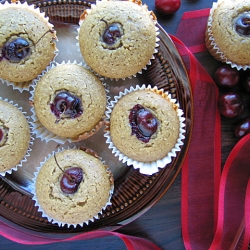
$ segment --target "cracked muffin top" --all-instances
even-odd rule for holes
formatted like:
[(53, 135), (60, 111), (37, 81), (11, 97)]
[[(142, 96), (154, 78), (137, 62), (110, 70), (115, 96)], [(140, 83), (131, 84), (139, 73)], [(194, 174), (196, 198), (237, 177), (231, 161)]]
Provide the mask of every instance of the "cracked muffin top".
[(61, 64), (54, 67), (43, 75), (38, 81), (34, 91), (33, 102), (35, 114), (42, 125), (52, 133), (64, 138), (70, 138), (76, 140), (85, 139), (85, 137), (89, 137), (96, 128), (100, 125), (102, 125), (107, 99), (105, 87), (101, 81), (91, 72), (87, 69), (79, 65), (70, 63), (68, 64)]

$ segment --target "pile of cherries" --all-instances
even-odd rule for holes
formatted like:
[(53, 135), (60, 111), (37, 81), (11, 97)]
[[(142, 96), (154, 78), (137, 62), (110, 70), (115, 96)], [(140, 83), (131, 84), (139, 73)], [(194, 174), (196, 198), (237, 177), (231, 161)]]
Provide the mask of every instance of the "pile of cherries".
[[(250, 114), (247, 114), (247, 110), (248, 108), (247, 103), (250, 98), (247, 98), (250, 94), (250, 70), (242, 71), (237, 70), (237, 69), (225, 64), (221, 66), (215, 71), (214, 76), (214, 81), (218, 86), (220, 91), (220, 95), (218, 101), (218, 107), (220, 112), (224, 117), (229, 118), (235, 118), (236, 120), (234, 128), (234, 133), (237, 138), (241, 138), (250, 132)], [(247, 97), (244, 99), (243, 95)]]

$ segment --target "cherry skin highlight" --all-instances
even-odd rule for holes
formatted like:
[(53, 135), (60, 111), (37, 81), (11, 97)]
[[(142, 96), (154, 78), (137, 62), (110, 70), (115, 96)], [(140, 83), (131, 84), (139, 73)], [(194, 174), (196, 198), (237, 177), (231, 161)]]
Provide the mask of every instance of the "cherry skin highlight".
[(130, 112), (129, 119), (130, 125), (132, 130), (131, 134), (134, 135), (140, 140), (146, 143), (150, 140), (151, 136), (157, 131), (158, 126), (158, 122), (157, 118), (150, 112), (151, 111), (138, 104), (134, 106)]
[(242, 120), (236, 125), (234, 129), (234, 133), (236, 137), (241, 138), (250, 133), (250, 118), (248, 117)]
[(14, 63), (17, 63), (24, 59), (29, 53), (30, 51), (30, 47), (28, 41), (23, 38), (16, 38), (16, 39), (10, 42), (6, 42), (3, 47), (2, 50), (2, 58), (4, 58)]
[(83, 112), (81, 100), (76, 96), (66, 91), (61, 91), (63, 92), (60, 92), (55, 96), (52, 104), (50, 104), (50, 107), (52, 112), (57, 118), (61, 118), (62, 115), (69, 118), (76, 118), (80, 116)]
[(244, 107), (241, 96), (239, 93), (231, 92), (224, 94), (218, 98), (218, 106), (220, 113), (224, 116), (229, 118), (233, 118), (241, 115), (244, 111)]
[(83, 172), (81, 168), (77, 167), (73, 167), (68, 169), (64, 172), (64, 173), (60, 181), (60, 186), (62, 191), (67, 194), (72, 194), (78, 191), (79, 186), (83, 179)]
[(157, 128), (157, 120), (149, 110), (144, 109), (140, 109), (136, 114), (136, 121), (138, 128), (142, 134), (146, 137), (149, 137), (156, 132)]
[(237, 86), (240, 80), (240, 76), (239, 71), (235, 68), (231, 68), (231, 66), (229, 65), (223, 65), (217, 69), (214, 74), (214, 79), (217, 85), (223, 87), (231, 88)]
[(122, 36), (121, 30), (120, 29), (118, 25), (119, 24), (114, 23), (109, 25), (107, 23), (107, 27), (105, 31), (104, 32), (103, 37), (103, 41), (108, 44), (111, 45), (115, 44), (116, 40)]
[(249, 13), (245, 13), (241, 15), (240, 15), (235, 22), (235, 28), (237, 33), (244, 36), (250, 36), (250, 15)]

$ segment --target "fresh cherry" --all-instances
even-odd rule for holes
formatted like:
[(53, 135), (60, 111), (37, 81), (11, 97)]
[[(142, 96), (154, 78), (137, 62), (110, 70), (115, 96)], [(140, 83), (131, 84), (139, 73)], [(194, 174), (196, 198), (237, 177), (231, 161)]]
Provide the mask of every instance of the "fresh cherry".
[(214, 74), (214, 79), (217, 85), (219, 86), (231, 88), (236, 86), (239, 83), (240, 77), (239, 71), (235, 68), (233, 68), (229, 65), (223, 65), (217, 69)]
[(250, 36), (250, 13), (244, 13), (242, 14), (236, 19), (235, 24), (235, 28), (238, 34), (246, 36)]
[(240, 93), (230, 92), (220, 96), (218, 102), (218, 106), (220, 113), (226, 117), (232, 118), (241, 115), (244, 111), (244, 107)]
[(157, 131), (158, 126), (158, 122), (156, 118), (150, 111), (139, 104), (138, 104), (134, 106), (130, 112), (129, 119), (132, 131), (131, 135), (136, 135), (136, 137), (146, 143), (150, 140), (151, 136)]
[(241, 138), (245, 136), (246, 134), (250, 133), (250, 118), (248, 117), (242, 120), (236, 125), (234, 129), (234, 133), (236, 137)]
[(11, 41), (5, 43), (2, 49), (1, 58), (4, 58), (14, 63), (18, 63), (28, 55), (30, 51), (30, 46), (27, 40), (26, 40), (23, 38), (19, 37)]
[(69, 118), (76, 118), (80, 116), (83, 112), (81, 100), (76, 96), (66, 91), (60, 91), (54, 98), (54, 100), (52, 104), (50, 104), (50, 107), (53, 114), (59, 119), (61, 119), (62, 116)]
[(180, 0), (155, 0), (155, 7), (158, 12), (164, 14), (169, 15), (174, 13), (180, 8), (181, 2)]
[(77, 167), (71, 167), (65, 171), (60, 181), (60, 186), (62, 191), (67, 194), (72, 194), (78, 191), (79, 186), (83, 179), (83, 172), (81, 168)]
[(106, 44), (111, 45), (115, 44), (116, 42), (122, 35), (121, 25), (118, 23), (116, 23), (108, 24), (108, 22), (102, 19), (106, 24), (106, 28), (103, 34), (103, 40)]

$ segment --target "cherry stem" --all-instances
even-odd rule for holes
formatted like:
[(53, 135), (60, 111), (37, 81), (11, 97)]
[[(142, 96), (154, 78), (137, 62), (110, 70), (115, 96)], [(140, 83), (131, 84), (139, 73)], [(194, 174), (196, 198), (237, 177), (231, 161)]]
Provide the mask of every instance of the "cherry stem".
[(65, 173), (65, 172), (60, 166), (57, 160), (56, 155), (57, 154), (54, 154), (54, 158), (57, 165), (62, 172), (69, 178), (71, 182), (75, 179), (73, 178), (69, 175)]
[(102, 19), (100, 20), (102, 21), (106, 24), (106, 28), (108, 28), (108, 22), (106, 20)]
[(18, 52), (20, 52), (25, 49), (28, 48), (35, 46), (46, 34), (50, 32), (51, 33), (53, 34), (55, 31), (54, 29), (50, 29), (44, 33), (37, 41), (37, 42), (32, 45), (26, 46), (19, 49)]

